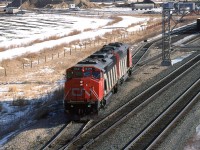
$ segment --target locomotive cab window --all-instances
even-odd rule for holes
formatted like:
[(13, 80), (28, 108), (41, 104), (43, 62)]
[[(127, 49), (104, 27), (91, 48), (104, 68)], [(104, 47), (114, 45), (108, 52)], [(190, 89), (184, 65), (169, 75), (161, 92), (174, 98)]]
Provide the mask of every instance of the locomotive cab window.
[(71, 71), (67, 71), (67, 79), (71, 79), (73, 76), (73, 72)]
[(74, 76), (75, 78), (79, 78), (83, 77), (83, 72), (81, 71), (74, 71)]
[(88, 77), (91, 76), (91, 72), (90, 71), (86, 71), (82, 74), (84, 74), (84, 77)]
[(93, 77), (97, 79), (100, 79), (100, 72), (98, 71), (93, 71), (92, 74)]

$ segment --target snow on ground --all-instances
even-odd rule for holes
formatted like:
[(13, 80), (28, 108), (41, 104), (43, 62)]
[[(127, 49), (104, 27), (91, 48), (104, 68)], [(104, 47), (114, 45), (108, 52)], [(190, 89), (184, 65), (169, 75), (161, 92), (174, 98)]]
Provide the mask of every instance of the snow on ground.
[[(148, 17), (144, 18), (141, 17), (121, 16), (123, 20), (113, 25), (107, 26), (106, 24), (113, 20), (104, 18), (100, 19), (98, 15), (97, 18), (92, 17), (88, 18), (72, 16), (67, 15), (63, 14), (42, 14), (28, 13), (28, 14), (17, 16), (19, 15), (11, 16), (0, 16), (0, 48), (7, 48), (7, 50), (0, 52), (0, 61), (7, 58), (11, 58), (22, 55), (26, 53), (37, 52), (46, 48), (50, 48), (63, 43), (68, 43), (75, 40), (82, 40), (90, 38), (91, 39), (95, 38), (96, 36), (100, 36), (115, 29), (121, 28), (129, 32), (140, 30), (146, 26), (146, 22), (150, 19)], [(18, 109), (16, 106), (12, 106), (13, 99), (4, 99), (4, 102), (2, 104), (2, 109), (0, 117), (0, 124), (4, 123), (6, 124), (13, 120), (13, 118), (19, 117), (25, 115), (31, 109), (31, 105), (28, 105), (23, 108), (23, 110)], [(134, 12), (129, 8), (105, 8), (98, 11), (115, 11), (119, 13), (123, 12)], [(46, 41), (28, 46), (22, 46), (24, 45), (29, 44), (35, 40), (43, 40), (48, 38), (52, 36), (57, 36), (61, 39)], [(0, 95), (4, 94), (4, 93), (9, 91), (9, 87), (0, 85)], [(55, 71), (51, 68), (45, 68), (43, 69), (37, 71), (39, 72), (52, 73)], [(68, 34), (74, 30), (78, 30), (82, 32), (80, 34), (67, 37)], [(57, 85), (63, 85), (64, 80), (62, 79), (57, 81)], [(128, 28), (131, 24), (135, 24), (139, 23), (140, 21), (142, 25), (137, 25), (133, 27)], [(6, 142), (7, 138), (0, 140), (0, 145)], [(36, 86), (32, 89), (33, 93), (39, 86)], [(13, 46), (21, 46), (17, 48), (8, 48)], [(83, 30), (89, 28), (93, 30), (87, 31)], [(30, 77), (31, 73), (26, 76)], [(37, 72), (32, 73), (37, 75)], [(200, 131), (198, 130), (198, 131), (200, 135)], [(182, 60), (182, 58), (178, 60)]]
[[(45, 48), (51, 48), (57, 45), (77, 40), (91, 39), (91, 40), (98, 36), (104, 35), (106, 33), (118, 28), (126, 30), (128, 26), (132, 24), (136, 24), (139, 22), (147, 22), (149, 18), (138, 18), (130, 16), (121, 16), (123, 20), (113, 25), (109, 26), (105, 25), (112, 21), (109, 17), (100, 18), (99, 16), (87, 17), (81, 17), (71, 16), (64, 14), (42, 14), (28, 13), (24, 15), (1, 16), (0, 21), (0, 49), (5, 47), (5, 51), (0, 51), (0, 61), (4, 59), (11, 58), (22, 55), (26, 53), (37, 52), (42, 50)], [(29, 103), (23, 107), (13, 106), (13, 101), (15, 97), (15, 94), (20, 92), (23, 97), (23, 91), (21, 88), (26, 85), (20, 82), (17, 86), (17, 91), (12, 94), (10, 98), (6, 97), (4, 99), (0, 104), (2, 109), (0, 115), (0, 129), (1, 129), (13, 122), (16, 118), (25, 116), (32, 108), (32, 98), (25, 98), (30, 99)], [(34, 75), (41, 72), (50, 73), (54, 72), (54, 68), (44, 68), (35, 72), (26, 74), (29, 78)], [(0, 96), (5, 95), (5, 93), (9, 91), (11, 87), (18, 83), (13, 83), (13, 85), (0, 85)], [(31, 93), (38, 92), (39, 86), (43, 86), (47, 90), (52, 87), (48, 85), (37, 85), (31, 88)], [(61, 37), (59, 39), (51, 40), (47, 40), (39, 43), (31, 44), (29, 43), (35, 43), (32, 41), (39, 40), (43, 40), (53, 36)], [(74, 30), (82, 31), (78, 35), (66, 36)], [(59, 85), (63, 85), (64, 80), (62, 79), (57, 81), (55, 87)], [(7, 138), (4, 138), (0, 143), (1, 144), (5, 142)], [(132, 28), (132, 32), (138, 30), (138, 28)], [(84, 29), (92, 29), (90, 30), (84, 31)]]
[(106, 24), (110, 21), (112, 21), (110, 19), (86, 18), (77, 17), (73, 16), (68, 16), (56, 14), (24, 14), (26, 15), (14, 16), (9, 16), (1, 17), (0, 20), (0, 35), (1, 33), (0, 42), (0, 47), (8, 47), (11, 45), (17, 45), (26, 44), (38, 39), (42, 40), (47, 38), (51, 36), (64, 36), (70, 33), (71, 31), (76, 30), (82, 31), (87, 28), (95, 29)]
[(175, 43), (172, 44), (175, 46), (181, 46), (182, 42), (183, 44), (184, 42), (189, 40), (190, 39), (194, 38), (196, 35), (190, 35), (186, 37), (181, 40), (180, 40)]
[[(120, 16), (123, 18), (120, 22), (110, 26), (105, 26), (111, 19), (88, 18), (84, 18), (69, 16), (53, 14), (49, 15), (49, 14), (36, 15), (31, 14), (31, 16), (21, 17), (17, 16), (9, 18), (10, 17), (4, 17), (0, 18), (1, 22), (0, 23), (5, 30), (0, 30), (1, 37), (0, 42), (0, 47), (10, 47), (14, 45), (18, 46), (22, 45), (22, 47), (8, 49), (8, 50), (0, 52), (0, 61), (4, 59), (10, 59), (22, 55), (26, 53), (37, 52), (42, 50), (46, 48), (51, 48), (58, 45), (65, 44), (69, 43), (69, 42), (77, 40), (92, 39), (97, 36), (101, 36), (108, 32), (110, 32), (114, 29), (121, 28), (126, 28), (130, 25), (134, 23), (143, 22), (147, 22), (149, 18), (138, 18), (130, 16)], [(55, 40), (50, 40), (39, 43), (34, 44), (30, 46), (23, 46), (23, 44), (26, 44), (38, 39), (44, 39), (53, 36), (58, 36), (62, 38)], [(67, 36), (66, 35), (76, 29), (83, 31), (79, 35)], [(84, 33), (83, 30), (88, 28), (93, 29)], [(133, 27), (131, 31), (138, 30), (138, 26), (134, 28)], [(100, 26), (104, 26), (103, 28), (99, 28)], [(66, 37), (61, 37), (65, 35)]]
[(185, 58), (189, 57), (192, 53), (193, 52), (189, 53), (186, 55), (179, 57), (176, 58), (171, 60), (172, 65), (173, 65), (181, 61)]

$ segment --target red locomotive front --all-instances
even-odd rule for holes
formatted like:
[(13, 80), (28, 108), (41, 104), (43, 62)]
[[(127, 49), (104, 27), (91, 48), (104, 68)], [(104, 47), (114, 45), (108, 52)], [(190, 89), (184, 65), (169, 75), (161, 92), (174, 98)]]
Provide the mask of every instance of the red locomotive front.
[(75, 67), (69, 68), (66, 73), (67, 77), (67, 81), (65, 83), (65, 91), (64, 102), (65, 110), (69, 112), (76, 113), (87, 113), (84, 111), (97, 111), (100, 103), (103, 98), (104, 84), (103, 74), (102, 71), (97, 68), (93, 66), (87, 66), (81, 67), (77, 66)]
[(132, 72), (132, 59), (131, 52), (129, 48), (129, 45), (121, 43), (115, 42), (117, 43), (112, 43), (103, 46), (100, 50), (89, 56), (85, 59), (77, 63), (74, 67), (67, 69), (66, 75), (67, 77), (65, 84), (65, 93), (64, 102), (65, 110), (68, 112), (82, 114), (93, 112), (98, 113), (99, 108), (104, 107), (109, 101), (112, 94), (118, 92), (118, 85), (123, 83)]

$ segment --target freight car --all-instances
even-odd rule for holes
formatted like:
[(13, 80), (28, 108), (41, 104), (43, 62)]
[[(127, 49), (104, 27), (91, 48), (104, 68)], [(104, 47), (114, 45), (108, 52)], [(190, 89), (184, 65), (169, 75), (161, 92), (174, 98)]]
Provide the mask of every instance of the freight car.
[(108, 101), (110, 96), (118, 91), (118, 86), (126, 80), (128, 76), (130, 76), (132, 72), (132, 58), (130, 46), (127, 44), (117, 42), (115, 43), (111, 43), (107, 45), (104, 45), (101, 49), (85, 59), (79, 62), (74, 66), (66, 70), (66, 79), (64, 93), (64, 105), (66, 112), (76, 114), (82, 114), (94, 112), (94, 113), (98, 113), (99, 109), (105, 106)]
[(133, 3), (131, 4), (132, 10), (150, 10), (154, 8), (155, 6), (155, 4), (153, 3)]

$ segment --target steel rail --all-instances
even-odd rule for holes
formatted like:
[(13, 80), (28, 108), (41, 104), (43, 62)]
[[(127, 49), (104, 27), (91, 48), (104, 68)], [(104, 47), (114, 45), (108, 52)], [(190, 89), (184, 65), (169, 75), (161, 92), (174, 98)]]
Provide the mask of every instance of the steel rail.
[(82, 126), (79, 130), (73, 137), (73, 138), (70, 140), (71, 141), (62, 147), (58, 149), (60, 150), (66, 149), (67, 146), (74, 142), (77, 138), (78, 137), (83, 133), (92, 122), (92, 120), (89, 120), (87, 123)]
[(133, 114), (136, 114), (137, 112), (138, 111), (145, 107), (146, 105), (158, 96), (164, 91), (172, 85), (170, 84), (172, 84), (184, 76), (185, 76), (185, 74), (189, 73), (193, 68), (200, 64), (200, 60), (198, 63), (194, 65), (190, 68), (186, 70), (181, 74), (175, 78), (163, 87), (162, 87), (155, 93), (150, 97), (140, 104), (134, 109), (127, 113), (127, 115), (126, 115), (121, 118), (116, 122), (113, 124), (108, 128), (103, 131), (98, 135), (94, 138), (92, 139), (87, 143), (83, 145), (83, 149), (85, 149), (90, 145), (96, 141), (100, 138), (101, 138), (113, 129), (117, 127), (116, 126), (120, 124), (130, 116)]
[(79, 123), (77, 124), (83, 123), (83, 124), (74, 136), (75, 137), (79, 134), (81, 134), (85, 129), (91, 121), (92, 120), (87, 121), (89, 120), (82, 120), (84, 121), (79, 121), (75, 122), (71, 121), (65, 124), (52, 138), (41, 148), (39, 149), (44, 150), (46, 150), (52, 147), (50, 146), (55, 143), (66, 131), (67, 127), (68, 129), (72, 124)]
[(194, 105), (194, 103), (198, 102), (200, 97), (200, 93), (199, 93), (192, 99), (194, 100), (191, 100), (189, 104), (185, 107), (179, 115), (167, 126), (160, 134), (146, 149), (146, 150), (150, 150), (154, 149), (157, 145), (157, 143), (159, 143), (169, 131), (170, 130), (171, 130), (176, 123), (180, 119), (184, 116), (184, 114), (188, 112), (190, 108)]
[[(143, 65), (142, 66), (148, 63), (148, 62), (152, 62), (157, 60), (161, 58), (162, 54), (159, 54), (151, 58), (141, 61), (145, 54), (147, 53), (151, 46), (158, 42), (162, 40), (162, 37), (159, 37), (159, 38), (152, 40), (148, 43), (144, 44), (143, 45), (138, 47), (136, 53), (135, 52), (132, 56), (133, 60), (135, 56), (145, 48), (145, 46), (147, 46), (146, 49), (147, 47), (146, 52), (134, 63), (133, 61), (134, 66), (132, 70), (132, 73), (136, 72), (136, 71), (142, 67), (139, 66)], [(195, 26), (195, 23), (193, 23), (188, 26), (184, 26), (181, 28), (179, 28), (173, 31), (172, 34), (173, 35), (179, 33), (186, 32), (186, 30), (191, 30), (192, 27), (192, 30)], [(174, 45), (172, 48), (175, 47)]]
[[(199, 98), (200, 93), (199, 89), (197, 88), (200, 86), (200, 79), (199, 79), (190, 87), (174, 102), (163, 112), (146, 128), (125, 147), (124, 150), (133, 149), (147, 149), (149, 144), (149, 150), (152, 146), (150, 142), (154, 141), (155, 137), (153, 136), (158, 136), (159, 132), (161, 132), (161, 134), (164, 130), (166, 133), (166, 126), (167, 126), (169, 130), (169, 123), (170, 121), (170, 126), (172, 126), (180, 115), (184, 112), (186, 112), (184, 110), (190, 106), (194, 102), (192, 101), (197, 100), (197, 96)], [(193, 92), (195, 89), (197, 89), (199, 90), (194, 91), (198, 93), (195, 93)], [(153, 135), (154, 132), (158, 133), (155, 135)], [(194, 95), (190, 93), (192, 92), (196, 95)], [(195, 96), (195, 100), (193, 97)], [(161, 128), (159, 131), (159, 127)], [(157, 140), (159, 139), (157, 138), (156, 138)], [(175, 115), (175, 119), (174, 117)]]
[[(181, 74), (185, 69), (190, 67), (191, 65), (200, 60), (200, 55), (198, 55), (179, 68), (170, 73), (170, 74), (159, 81), (144, 91), (133, 99), (129, 101), (129, 102), (125, 104), (121, 107), (117, 109), (112, 113), (106, 117), (104, 118), (93, 126), (78, 136), (74, 140), (73, 142), (67, 145), (65, 149), (69, 149), (71, 145), (72, 146), (75, 145), (76, 142), (80, 141), (80, 138), (82, 138), (90, 133), (94, 130), (99, 126), (100, 126), (112, 117), (116, 115), (125, 108), (129, 105), (136, 101), (136, 99), (140, 98), (142, 99), (146, 98), (144, 97), (144, 93), (150, 97), (151, 96), (155, 93), (155, 87), (163, 86), (162, 84), (166, 85), (166, 84), (176, 76), (178, 75), (176, 74)], [(85, 142), (86, 143), (89, 141)], [(117, 118), (116, 116), (115, 118)]]
[(62, 135), (65, 129), (69, 127), (72, 123), (73, 122), (68, 122), (70, 123), (66, 123), (53, 137), (47, 142), (48, 143), (44, 145), (41, 149), (41, 150), (45, 150), (49, 148), (51, 145), (52, 144)]

